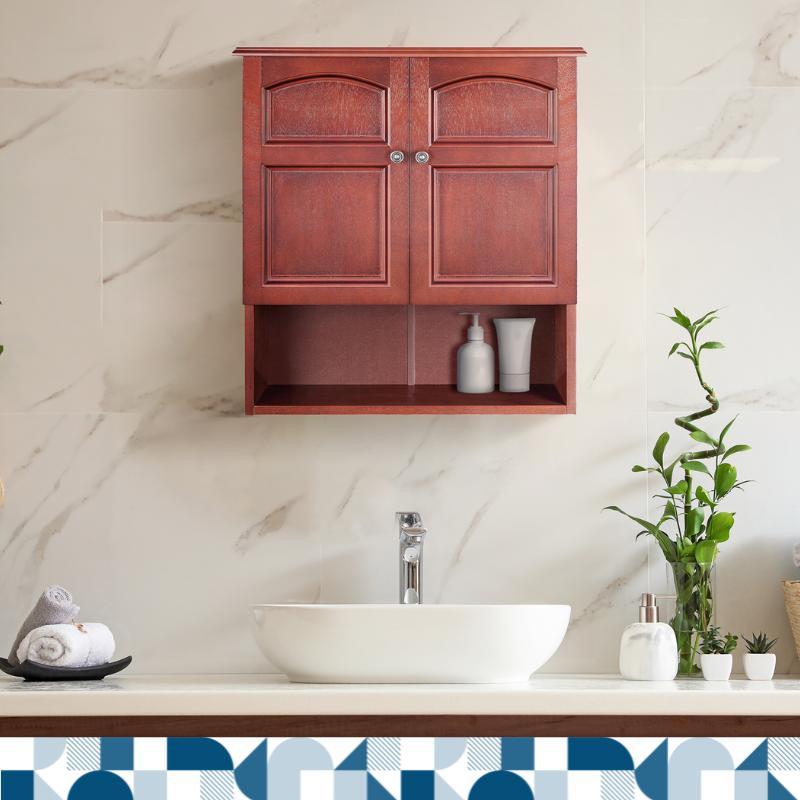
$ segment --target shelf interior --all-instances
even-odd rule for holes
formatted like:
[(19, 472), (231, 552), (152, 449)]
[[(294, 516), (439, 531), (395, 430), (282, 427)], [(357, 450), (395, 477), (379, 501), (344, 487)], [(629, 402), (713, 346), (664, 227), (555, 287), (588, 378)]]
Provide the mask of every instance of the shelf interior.
[[(566, 306), (386, 306), (283, 305), (251, 307), (248, 312), (248, 357), (253, 360), (248, 383), (253, 413), (567, 413), (568, 333)], [(456, 391), (456, 349), (465, 342), (469, 318), (457, 315), (460, 310), (479, 311), (487, 342), (497, 351), (494, 317), (535, 317), (531, 364), (531, 387), (529, 392), (515, 393), (462, 394)]]
[(505, 409), (521, 411), (527, 410), (531, 413), (565, 413), (567, 407), (555, 387), (549, 384), (534, 384), (528, 393), (502, 393), (498, 391), (486, 394), (464, 394), (456, 391), (455, 386), (442, 384), (394, 385), (355, 385), (274, 385), (266, 388), (256, 403), (255, 413), (294, 413), (308, 413), (308, 408), (318, 408), (317, 413), (390, 413), (406, 407), (410, 413), (447, 413), (447, 409), (459, 409), (454, 413), (503, 413)]

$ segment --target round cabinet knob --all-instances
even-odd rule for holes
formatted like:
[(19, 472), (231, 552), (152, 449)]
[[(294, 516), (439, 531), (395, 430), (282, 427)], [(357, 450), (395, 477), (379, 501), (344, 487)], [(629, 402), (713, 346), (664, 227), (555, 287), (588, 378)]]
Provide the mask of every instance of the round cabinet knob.
[(395, 150), (390, 153), (389, 157), (391, 162), (398, 164), (403, 162), (405, 157), (403, 151)]
[(424, 164), (428, 163), (430, 158), (430, 154), (424, 151), (420, 151), (415, 154), (415, 159), (417, 163)]

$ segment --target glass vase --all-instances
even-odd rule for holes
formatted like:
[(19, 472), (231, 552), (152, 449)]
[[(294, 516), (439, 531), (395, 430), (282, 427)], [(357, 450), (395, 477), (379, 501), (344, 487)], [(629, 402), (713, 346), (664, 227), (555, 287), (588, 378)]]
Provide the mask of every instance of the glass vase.
[(714, 622), (715, 569), (713, 564), (709, 567), (702, 567), (695, 563), (672, 562), (668, 564), (668, 575), (674, 584), (675, 594), (675, 609), (670, 623), (676, 635), (680, 659), (678, 676), (700, 676), (700, 647), (702, 635)]

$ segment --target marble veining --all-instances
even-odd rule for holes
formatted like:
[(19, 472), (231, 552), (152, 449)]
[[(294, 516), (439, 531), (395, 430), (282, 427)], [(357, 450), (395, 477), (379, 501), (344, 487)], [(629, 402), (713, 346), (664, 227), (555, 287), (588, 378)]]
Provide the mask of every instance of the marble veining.
[(107, 209), (103, 211), (103, 221), (108, 223), (125, 222), (166, 222), (199, 221), (241, 222), (242, 218), (241, 199), (237, 196), (225, 196), (216, 198), (194, 202), (166, 211), (162, 211), (146, 214), (136, 214), (114, 209)]
[(13, 133), (6, 138), (0, 140), (0, 150), (5, 149), (16, 143), (20, 142), (40, 128), (56, 118), (72, 105), (73, 99), (68, 99), (67, 101), (48, 111), (40, 117), (32, 121), (20, 130)]
[(236, 540), (235, 549), (242, 554), (246, 553), (260, 538), (280, 530), (284, 527), (293, 507), (300, 501), (302, 497), (294, 497), (268, 513), (259, 521), (244, 531)]
[[(715, 305), (728, 305), (718, 336), (729, 344), (709, 369), (752, 452), (745, 471), (760, 482), (737, 500), (737, 537), (726, 545), (719, 571), (718, 622), (725, 627), (764, 628), (779, 636), (779, 671), (799, 671), (782, 607), (779, 578), (796, 574), (789, 557), (796, 537), (790, 442), (800, 435), (800, 376), (783, 343), (797, 340), (795, 259), (800, 233), (793, 216), (800, 163), (791, 134), (800, 113), (797, 4), (661, 3), (506, 0), (465, 12), (458, 0), (385, 5), (359, 0), (288, 0), (265, 16), (263, 4), (248, 0), (234, 7), (177, 3), (64, 13), (53, 27), (21, 0), (12, 0), (0, 63), (0, 178), (3, 274), (0, 338), (0, 472), (8, 491), (0, 517), (0, 645), (9, 638), (44, 582), (63, 582), (75, 592), (88, 617), (108, 621), (138, 672), (257, 672), (266, 666), (247, 629), (247, 604), (261, 602), (392, 602), (396, 594), (395, 510), (420, 509), (431, 531), (426, 547), (426, 593), (440, 602), (570, 603), (574, 624), (547, 671), (615, 671), (620, 630), (635, 617), (637, 594), (665, 582), (661, 558), (622, 521), (599, 511), (611, 501), (644, 515), (653, 491), (629, 467), (646, 458), (656, 434), (696, 400), (687, 375), (664, 357), (672, 340), (656, 314), (677, 304), (699, 313)], [(562, 418), (244, 418), (241, 287), (240, 62), (229, 53), (239, 43), (285, 46), (582, 45), (590, 55), (579, 63), (579, 201), (578, 416)], [(754, 303), (766, 282), (783, 289), (772, 305)]]

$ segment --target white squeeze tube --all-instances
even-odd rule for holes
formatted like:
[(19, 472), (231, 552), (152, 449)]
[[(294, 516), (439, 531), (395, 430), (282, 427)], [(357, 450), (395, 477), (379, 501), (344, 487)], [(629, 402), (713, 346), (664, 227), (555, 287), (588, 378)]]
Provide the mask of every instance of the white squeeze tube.
[(497, 333), (499, 357), (499, 388), (501, 392), (529, 392), (530, 386), (531, 345), (535, 318), (497, 318), (493, 320)]

